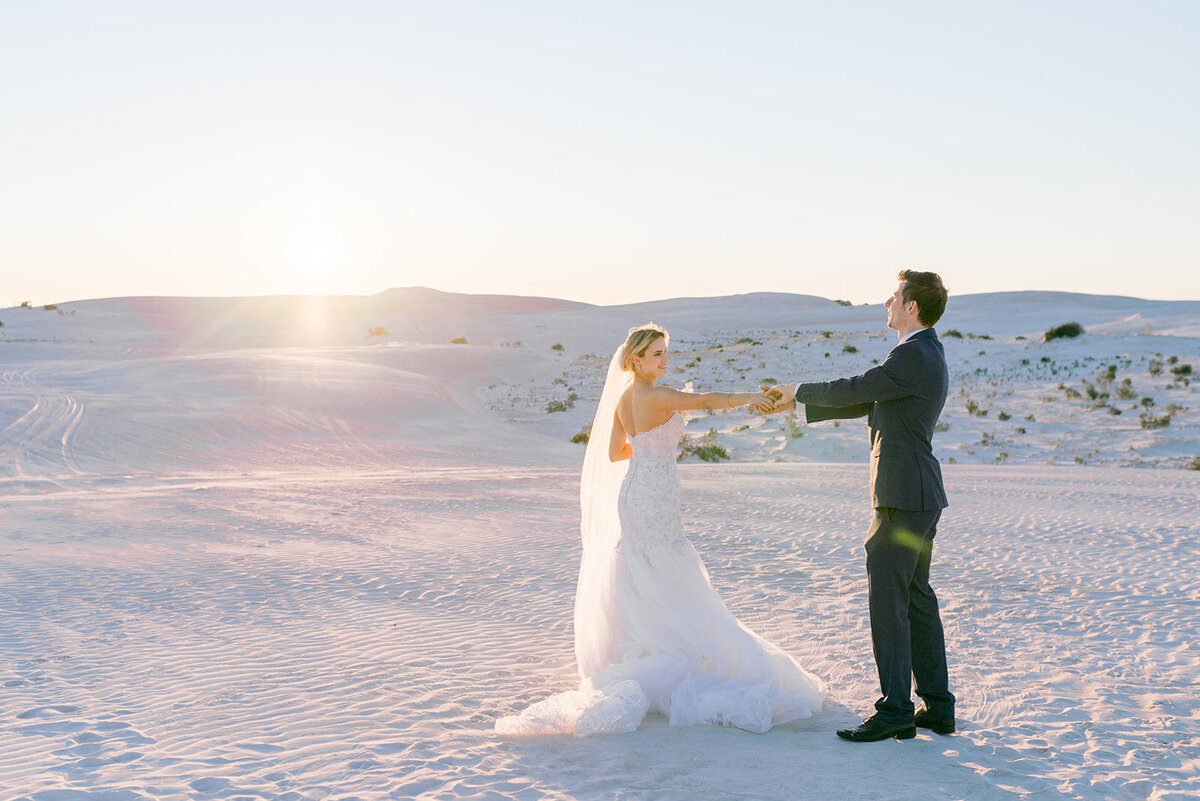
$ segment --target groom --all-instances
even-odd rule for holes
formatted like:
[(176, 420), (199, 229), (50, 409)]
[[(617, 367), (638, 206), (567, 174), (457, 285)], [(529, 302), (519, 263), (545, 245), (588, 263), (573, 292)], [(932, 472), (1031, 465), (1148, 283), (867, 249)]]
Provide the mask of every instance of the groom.
[[(871, 490), (874, 515), (865, 543), (872, 642), (882, 694), (875, 704), (875, 714), (855, 728), (836, 731), (840, 738), (858, 742), (914, 738), (917, 725), (943, 735), (955, 732), (954, 697), (949, 690), (943, 630), (935, 594), (929, 583), (932, 546), (940, 513), (947, 505), (939, 463), (932, 451), (931, 436), (947, 396), (948, 374), (943, 348), (932, 327), (943, 313), (948, 295), (938, 274), (907, 270), (899, 273), (899, 286), (887, 302), (888, 326), (898, 333), (899, 343), (881, 364), (858, 376), (826, 382), (777, 385), (766, 392), (773, 405), (759, 410), (773, 412), (803, 404), (807, 422), (867, 416), (871, 447)], [(916, 711), (910, 697), (913, 681), (924, 705)]]

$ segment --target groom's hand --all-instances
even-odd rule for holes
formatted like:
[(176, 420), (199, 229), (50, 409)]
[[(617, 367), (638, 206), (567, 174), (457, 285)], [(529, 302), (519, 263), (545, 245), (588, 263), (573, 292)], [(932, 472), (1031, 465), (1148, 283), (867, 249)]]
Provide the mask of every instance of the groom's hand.
[(767, 414), (785, 410), (795, 409), (795, 395), (797, 387), (796, 383), (789, 384), (777, 385), (770, 387), (763, 385), (759, 387), (764, 393), (764, 399), (769, 406), (759, 409), (762, 413)]

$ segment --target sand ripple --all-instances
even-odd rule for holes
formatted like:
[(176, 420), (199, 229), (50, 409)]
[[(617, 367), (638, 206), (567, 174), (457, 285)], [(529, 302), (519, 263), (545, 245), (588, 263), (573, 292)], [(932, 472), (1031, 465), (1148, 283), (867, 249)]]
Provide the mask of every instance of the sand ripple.
[(0, 796), (7, 798), (796, 798), (798, 793), (828, 798), (1183, 798), (1200, 771), (1200, 648), (1200, 552), (1179, 500), (1196, 496), (1197, 476), (1182, 472), (950, 466), (953, 500), (936, 543), (934, 581), (944, 604), (954, 686), (960, 697), (960, 735), (855, 747), (831, 734), (866, 711), (874, 694), (862, 567), (865, 467), (820, 465), (685, 466), (689, 530), (730, 608), (828, 681), (830, 706), (821, 716), (761, 735), (713, 729), (672, 730), (653, 717), (638, 733), (577, 742), (563, 737), (510, 743), (491, 734), (495, 718), (574, 684), (570, 621), (577, 553), (575, 473), (557, 469), (469, 469), (114, 481), (61, 477), (52, 491), (0, 494), (6, 529), (0, 544), (0, 681), (5, 701), (0, 728)]

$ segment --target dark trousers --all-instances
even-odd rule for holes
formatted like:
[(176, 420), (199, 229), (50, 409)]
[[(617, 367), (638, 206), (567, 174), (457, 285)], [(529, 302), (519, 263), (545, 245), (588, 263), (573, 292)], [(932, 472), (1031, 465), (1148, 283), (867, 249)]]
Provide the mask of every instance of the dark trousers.
[(911, 696), (914, 680), (917, 694), (938, 717), (953, 717), (955, 698), (949, 691), (944, 636), (936, 595), (929, 584), (932, 545), (941, 511), (917, 512), (886, 508), (877, 508), (865, 544), (869, 591), (869, 603), (873, 650), (878, 669), (882, 696), (875, 704), (877, 715), (888, 722), (910, 722), (915, 714)]

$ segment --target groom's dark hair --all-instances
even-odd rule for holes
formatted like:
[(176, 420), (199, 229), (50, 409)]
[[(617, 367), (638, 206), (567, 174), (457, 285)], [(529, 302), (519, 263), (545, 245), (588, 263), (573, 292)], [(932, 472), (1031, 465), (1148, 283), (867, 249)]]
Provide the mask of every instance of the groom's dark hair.
[(898, 275), (899, 280), (904, 281), (903, 302), (916, 301), (918, 308), (918, 319), (924, 326), (931, 327), (939, 321), (945, 309), (948, 294), (939, 275), (935, 273), (912, 270), (902, 270)]

